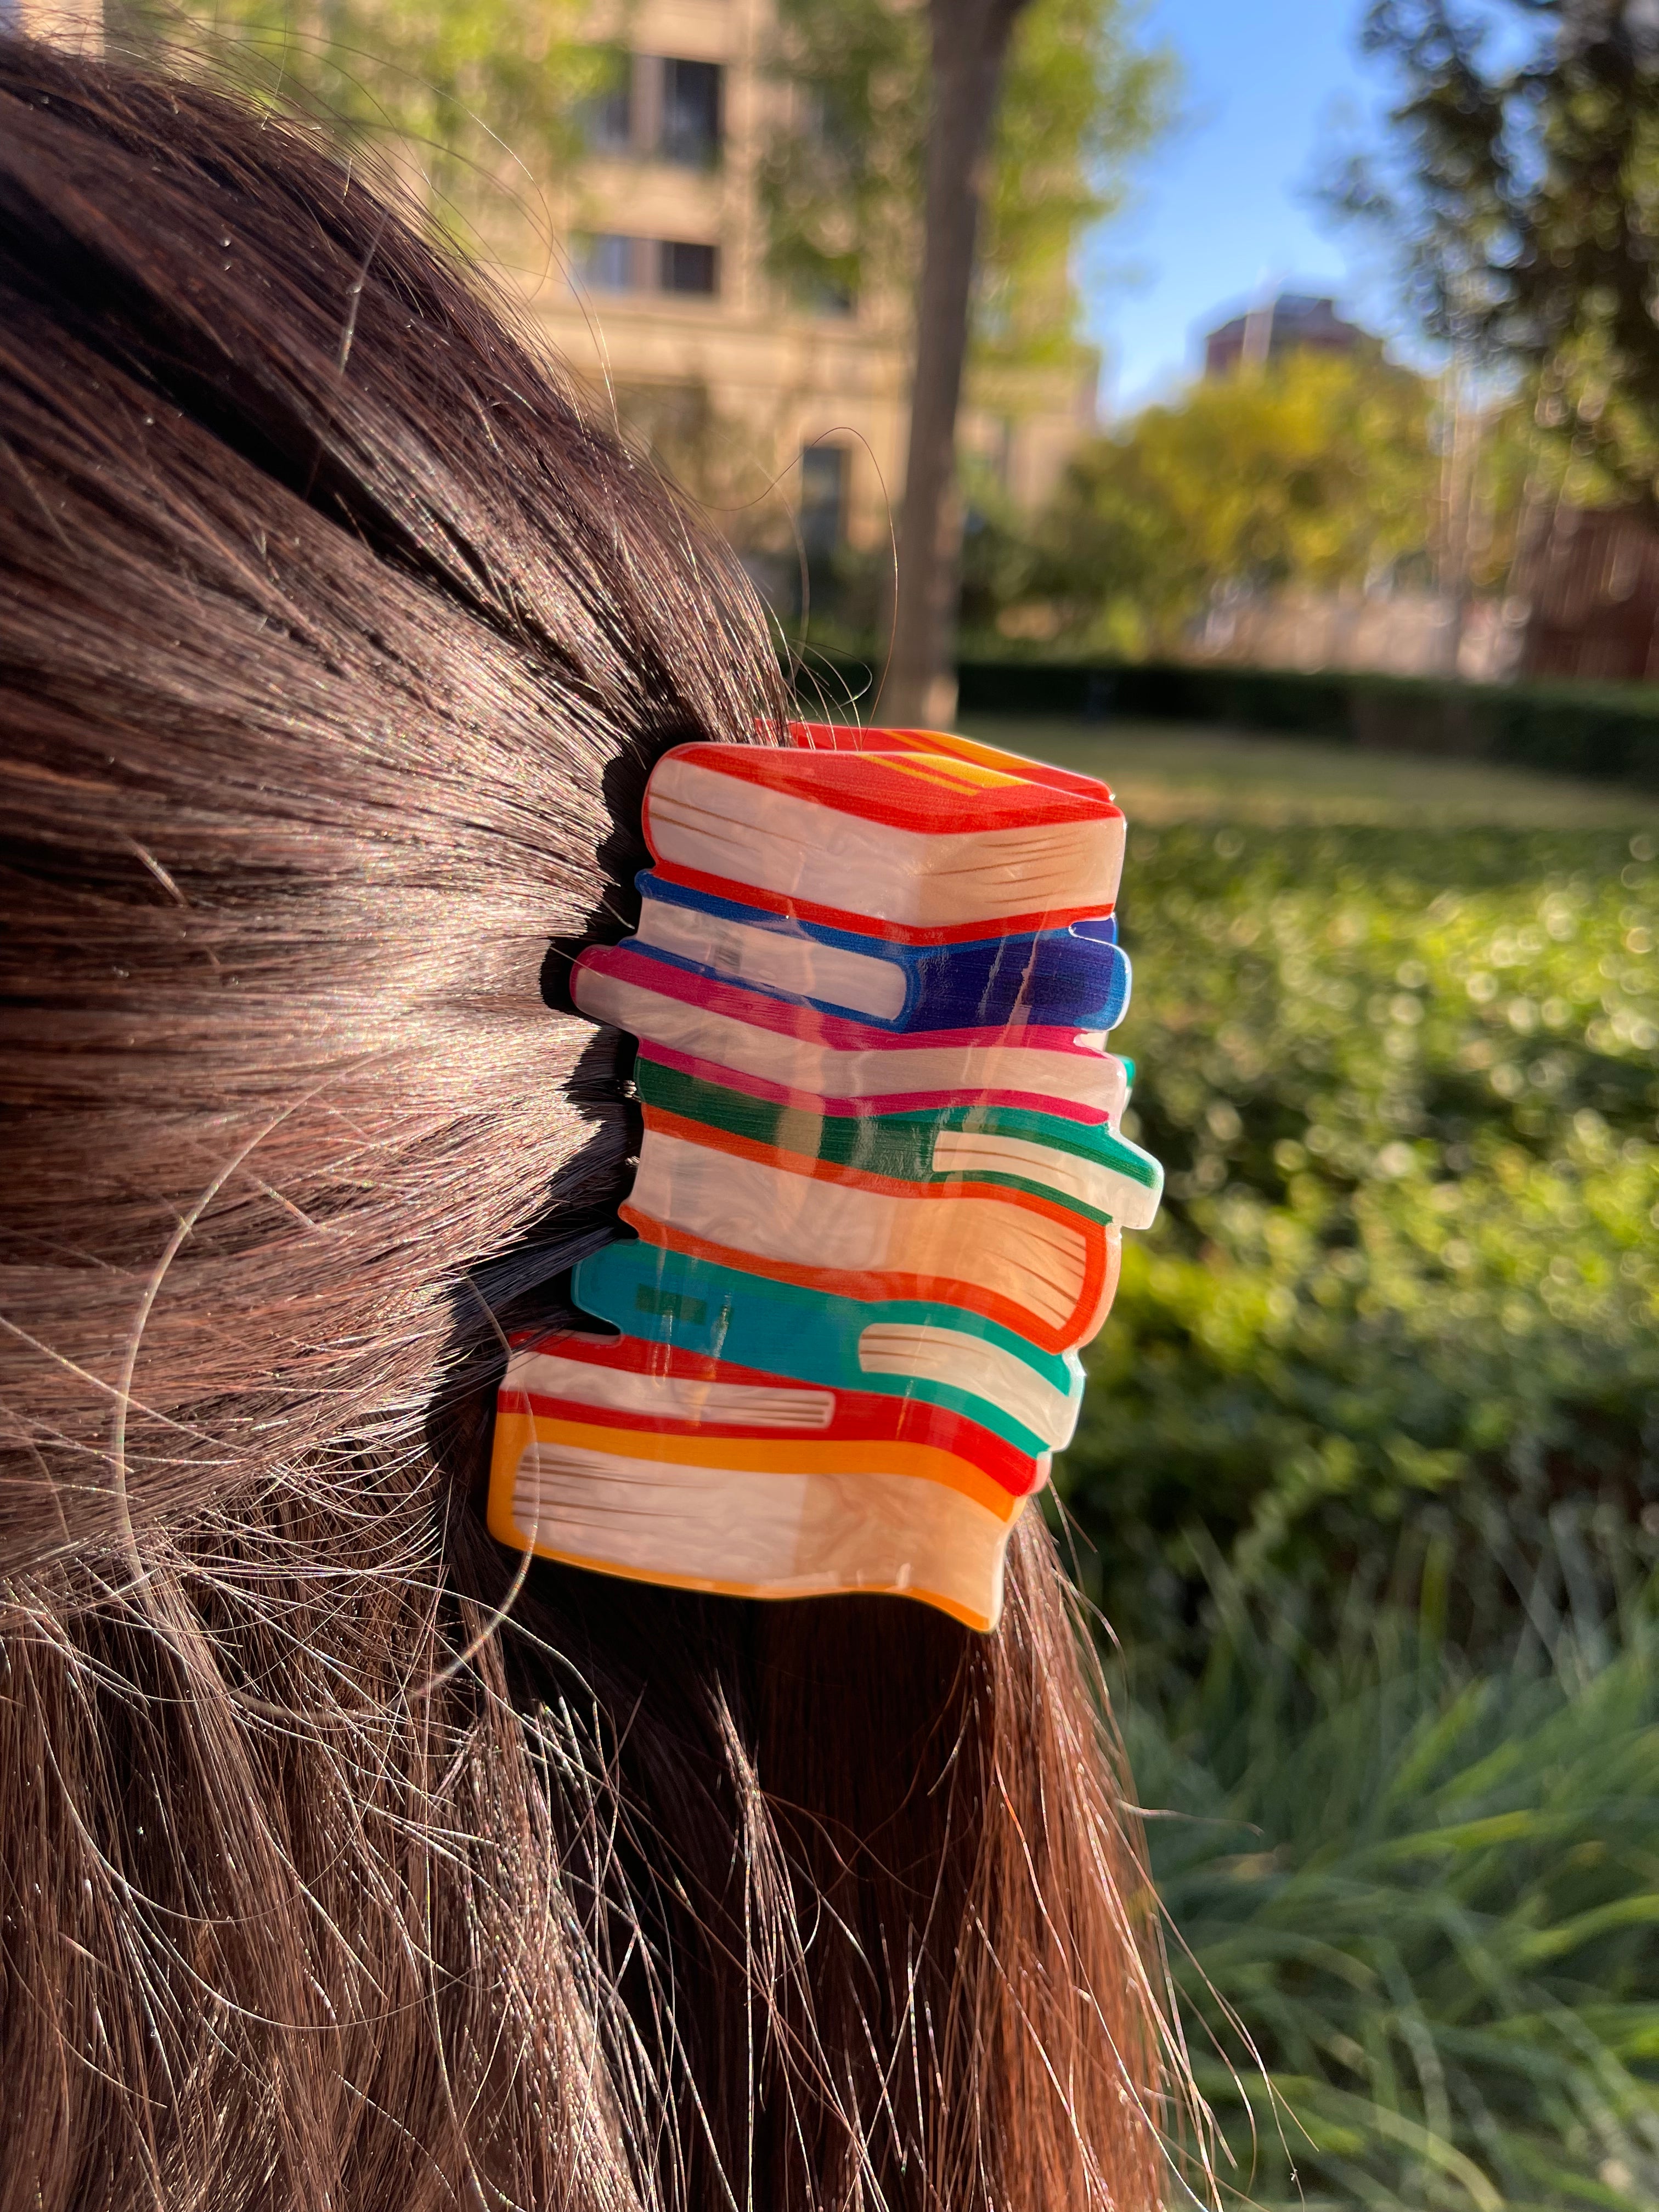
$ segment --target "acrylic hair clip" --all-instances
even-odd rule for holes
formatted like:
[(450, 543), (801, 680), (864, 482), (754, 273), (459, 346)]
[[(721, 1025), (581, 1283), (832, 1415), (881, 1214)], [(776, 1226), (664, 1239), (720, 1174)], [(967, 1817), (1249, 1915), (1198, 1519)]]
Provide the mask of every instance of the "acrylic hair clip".
[(576, 1267), (573, 1303), (617, 1335), (560, 1329), (517, 1345), (499, 1399), (488, 1517), (502, 1543), (595, 1569), (687, 1588), (771, 1598), (873, 1589), (916, 1596), (981, 1631), (996, 1625), (1008, 1533), (1074, 1428), (1083, 1380), (1078, 1350), (1103, 1323), (1116, 1283), (1121, 1230), (1150, 1224), (1162, 1188), (1158, 1164), (1120, 1133), (1128, 1071), (1104, 1046), (1130, 991), (1113, 916), (1125, 825), (1104, 785), (939, 732), (793, 725), (786, 748), (684, 744), (663, 757), (647, 787), (641, 924), (627, 943), (582, 954), (571, 988), (581, 1012), (634, 1035), (644, 1139), (623, 1220), (634, 1233)]

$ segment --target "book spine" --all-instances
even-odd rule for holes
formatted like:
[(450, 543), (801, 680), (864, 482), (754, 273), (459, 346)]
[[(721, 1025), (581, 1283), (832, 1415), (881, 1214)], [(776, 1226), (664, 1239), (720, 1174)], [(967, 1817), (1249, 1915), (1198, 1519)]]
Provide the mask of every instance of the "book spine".
[(908, 1032), (1004, 1027), (1014, 1011), (1021, 981), (1017, 956), (1010, 957), (1018, 940), (1004, 939), (988, 945), (975, 944), (911, 956), (907, 963), (911, 988), (903, 1024)]
[(1056, 931), (924, 954), (915, 962), (915, 984), (902, 1024), (908, 1030), (1001, 1028), (1006, 1025), (1109, 1030), (1121, 1019), (1128, 999), (1129, 970), (1127, 957), (1113, 943), (1083, 940), (1069, 931)]

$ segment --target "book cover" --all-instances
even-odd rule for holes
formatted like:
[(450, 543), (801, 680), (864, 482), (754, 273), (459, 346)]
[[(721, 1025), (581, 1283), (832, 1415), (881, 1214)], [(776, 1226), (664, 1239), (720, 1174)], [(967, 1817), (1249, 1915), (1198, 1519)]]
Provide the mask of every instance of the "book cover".
[(637, 878), (642, 902), (635, 942), (695, 972), (804, 1002), (822, 1011), (904, 1030), (1003, 1026), (1017, 1023), (1108, 1030), (1121, 1019), (1128, 1002), (1131, 973), (1109, 915), (1087, 918), (1061, 930), (1006, 934), (944, 945), (918, 945), (860, 933), (852, 915), (844, 928), (833, 928), (743, 903), (737, 885), (731, 898), (719, 897), (645, 871)]
[(833, 1389), (912, 1398), (959, 1413), (1032, 1456), (1062, 1449), (1073, 1433), (1084, 1379), (1076, 1353), (1047, 1354), (1016, 1332), (942, 1301), (858, 1300), (765, 1279), (646, 1242), (613, 1243), (580, 1262), (573, 1274), (572, 1297), (582, 1311), (629, 1334), (778, 1376)]
[(875, 1114), (797, 1097), (745, 1078), (738, 1082), (696, 1061), (673, 1065), (641, 1054), (634, 1078), (647, 1127), (683, 1134), (687, 1123), (728, 1134), (757, 1146), (905, 1183), (962, 1179), (1031, 1192), (1125, 1228), (1145, 1228), (1155, 1218), (1163, 1186), (1162, 1169), (1152, 1156), (1100, 1124), (1018, 1109), (971, 1106), (909, 1113)]
[(791, 745), (814, 752), (920, 752), (974, 763), (1007, 773), (1059, 792), (1115, 799), (1111, 789), (1099, 779), (993, 746), (960, 733), (927, 729), (792, 720), (784, 726)]
[(1127, 1073), (1097, 1032), (1032, 1026), (1004, 1030), (890, 1031), (693, 974), (630, 943), (584, 951), (572, 970), (572, 999), (581, 1013), (629, 1032), (643, 1044), (692, 1057), (825, 1099), (901, 1100), (911, 1104), (1028, 1103), (1050, 1112), (1118, 1121), (1127, 1099)]

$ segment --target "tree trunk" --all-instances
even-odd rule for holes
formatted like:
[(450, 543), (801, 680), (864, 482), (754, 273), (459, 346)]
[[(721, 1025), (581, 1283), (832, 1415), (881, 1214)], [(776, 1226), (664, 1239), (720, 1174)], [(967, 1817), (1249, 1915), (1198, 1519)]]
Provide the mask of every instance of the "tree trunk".
[(906, 479), (899, 526), (896, 587), (890, 659), (879, 703), (884, 718), (898, 726), (946, 719), (954, 708), (954, 683), (949, 670), (959, 585), (962, 517), (956, 490), (956, 426), (966, 350), (985, 160), (1012, 26), (1026, 0), (928, 0), (932, 60), (932, 106), (927, 147), (923, 250)]

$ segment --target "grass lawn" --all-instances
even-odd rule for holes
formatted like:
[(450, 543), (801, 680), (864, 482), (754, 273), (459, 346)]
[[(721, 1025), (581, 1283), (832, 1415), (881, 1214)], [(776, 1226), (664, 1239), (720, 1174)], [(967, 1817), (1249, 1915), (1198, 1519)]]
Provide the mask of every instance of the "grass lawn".
[(1659, 795), (1610, 785), (1570, 781), (1481, 763), (1340, 748), (1304, 739), (1125, 720), (1090, 723), (1007, 717), (969, 717), (963, 729), (989, 743), (1100, 777), (1111, 784), (1132, 820), (1157, 823), (1225, 817), (1268, 825), (1291, 823), (1500, 826), (1519, 829), (1650, 829), (1659, 827)]

